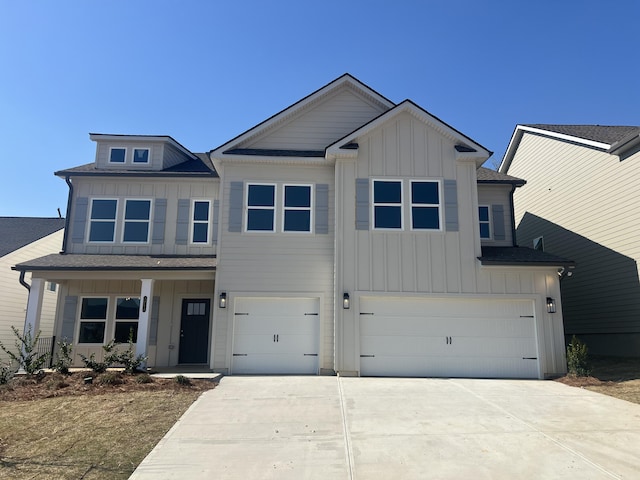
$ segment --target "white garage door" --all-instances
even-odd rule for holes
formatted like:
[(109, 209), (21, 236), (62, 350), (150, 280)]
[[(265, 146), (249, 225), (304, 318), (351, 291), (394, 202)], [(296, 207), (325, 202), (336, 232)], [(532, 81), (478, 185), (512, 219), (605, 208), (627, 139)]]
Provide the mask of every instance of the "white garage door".
[(234, 310), (234, 318), (232, 374), (316, 374), (318, 370), (319, 332), (319, 298), (251, 298), (243, 297), (235, 299)]
[(360, 375), (369, 376), (467, 377), (490, 378), (538, 378), (538, 358), (535, 328), (534, 305), (532, 300), (474, 299), (431, 299), (371, 297), (360, 297)]

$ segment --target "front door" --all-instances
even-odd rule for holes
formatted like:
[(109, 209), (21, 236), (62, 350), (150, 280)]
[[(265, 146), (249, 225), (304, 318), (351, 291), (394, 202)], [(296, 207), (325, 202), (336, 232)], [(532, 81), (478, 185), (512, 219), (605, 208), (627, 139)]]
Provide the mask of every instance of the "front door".
[(207, 363), (209, 330), (210, 299), (183, 299), (182, 307), (179, 352), (179, 363), (184, 364), (200, 364)]

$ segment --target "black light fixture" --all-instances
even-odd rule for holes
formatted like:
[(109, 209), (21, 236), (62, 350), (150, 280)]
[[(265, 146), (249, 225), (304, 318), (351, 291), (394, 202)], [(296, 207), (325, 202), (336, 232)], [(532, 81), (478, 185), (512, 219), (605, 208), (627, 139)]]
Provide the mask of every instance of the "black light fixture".
[(349, 309), (350, 307), (350, 298), (349, 293), (345, 292), (343, 295), (343, 309)]
[(552, 297), (548, 297), (546, 298), (547, 312), (550, 313), (556, 313), (556, 306), (555, 299), (551, 298)]
[(222, 308), (226, 308), (227, 296), (226, 292), (221, 292), (219, 298), (219, 307)]

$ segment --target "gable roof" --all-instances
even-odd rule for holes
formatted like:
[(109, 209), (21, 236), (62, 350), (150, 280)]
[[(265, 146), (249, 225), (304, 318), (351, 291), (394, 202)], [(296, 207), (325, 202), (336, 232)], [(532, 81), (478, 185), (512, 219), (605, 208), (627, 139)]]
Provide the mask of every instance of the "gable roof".
[(526, 184), (525, 180), (495, 171), (484, 167), (479, 167), (477, 170), (477, 182), (484, 184), (512, 184), (516, 186), (522, 186)]
[(507, 172), (514, 155), (525, 132), (542, 135), (562, 141), (572, 142), (590, 148), (594, 148), (611, 154), (615, 154), (627, 150), (640, 142), (640, 126), (616, 126), (594, 125), (571, 125), (549, 124), (518, 124), (513, 133), (509, 145), (499, 168), (500, 172)]
[(64, 218), (17, 217), (0, 217), (0, 244), (0, 257), (4, 256), (35, 241), (45, 237), (64, 228), (65, 224)]

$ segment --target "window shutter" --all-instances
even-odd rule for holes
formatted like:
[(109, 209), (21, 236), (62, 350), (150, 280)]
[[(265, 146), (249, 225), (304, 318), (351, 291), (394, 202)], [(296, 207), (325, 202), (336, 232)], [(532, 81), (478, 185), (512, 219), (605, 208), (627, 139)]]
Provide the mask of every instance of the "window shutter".
[(75, 325), (77, 312), (78, 296), (66, 296), (64, 302), (62, 323), (61, 340), (63, 341), (72, 343), (74, 341)]
[(457, 184), (456, 180), (450, 180), (444, 179), (444, 186), (445, 218), (445, 227), (446, 231), (456, 232), (459, 230), (458, 211), (457, 188)]
[(506, 236), (505, 231), (504, 206), (500, 204), (492, 205), (492, 212), (493, 234), (494, 240), (500, 241), (501, 240), (505, 240)]
[(315, 189), (315, 234), (329, 234), (328, 223), (328, 212), (329, 190), (328, 184), (316, 184)]
[(213, 204), (212, 223), (212, 242), (214, 245), (217, 244), (217, 240), (219, 224), (219, 200), (214, 200)]
[(75, 209), (73, 223), (72, 243), (84, 243), (85, 230), (88, 210), (88, 197), (77, 197), (75, 200)]
[(177, 221), (176, 232), (176, 244), (183, 245), (187, 244), (188, 238), (189, 221), (190, 199), (179, 199), (178, 202)]
[(356, 178), (356, 224), (355, 226), (356, 230), (369, 230), (369, 218), (370, 214), (369, 209), (369, 178)]
[(166, 217), (167, 199), (162, 199), (160, 198), (155, 200), (154, 216), (153, 223), (152, 244), (164, 244), (164, 237)]
[(157, 337), (159, 316), (159, 312), (160, 296), (154, 296), (152, 301), (150, 321), (149, 330), (149, 342), (148, 344), (153, 346), (157, 345)]
[(242, 220), (243, 198), (243, 182), (237, 182), (235, 181), (230, 183), (229, 210), (229, 232), (242, 232)]

